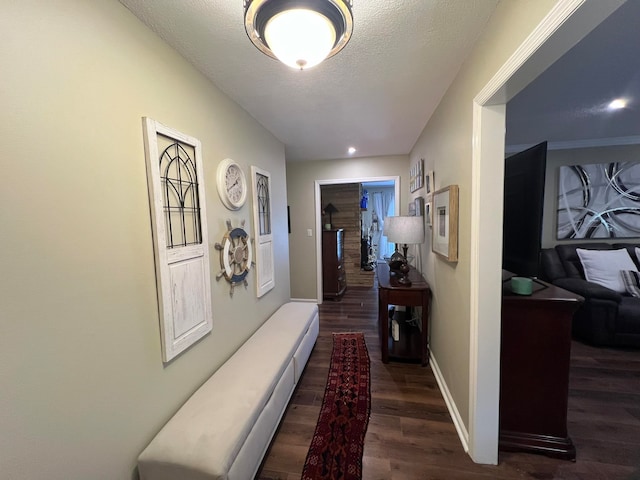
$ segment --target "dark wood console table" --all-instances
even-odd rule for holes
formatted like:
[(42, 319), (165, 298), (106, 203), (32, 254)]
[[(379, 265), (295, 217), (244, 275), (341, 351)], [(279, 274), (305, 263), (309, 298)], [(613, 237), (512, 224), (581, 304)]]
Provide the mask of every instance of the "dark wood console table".
[(567, 432), (567, 414), (572, 317), (575, 311), (583, 301), (582, 297), (547, 283), (534, 280), (532, 295), (524, 296), (512, 293), (508, 273), (505, 271), (503, 287), (501, 338), (500, 418), (499, 448), (503, 450), (527, 451), (570, 460), (575, 460), (576, 450)]
[[(412, 266), (408, 276), (412, 282), (411, 286), (405, 286), (398, 283), (395, 276), (386, 263), (379, 263), (376, 270), (378, 283), (378, 298), (379, 302), (378, 311), (379, 316), (378, 321), (380, 343), (383, 363), (388, 363), (390, 358), (402, 360), (418, 360), (423, 367), (428, 364), (429, 357), (428, 352), (428, 317), (430, 294), (429, 285), (418, 271)], [(422, 307), (421, 323), (420, 328), (413, 331), (406, 329), (401, 334), (405, 337), (397, 346), (389, 334), (389, 305), (414, 306)]]

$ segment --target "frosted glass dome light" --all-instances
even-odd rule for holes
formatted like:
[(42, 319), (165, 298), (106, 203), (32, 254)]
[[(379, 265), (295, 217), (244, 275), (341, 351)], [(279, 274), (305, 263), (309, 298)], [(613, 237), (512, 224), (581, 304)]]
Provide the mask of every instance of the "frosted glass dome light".
[(287, 10), (276, 15), (267, 22), (264, 33), (266, 42), (276, 57), (285, 64), (293, 68), (304, 69), (312, 68), (323, 61), (328, 55), (335, 44), (336, 34), (334, 27), (327, 17), (315, 11), (304, 9)]
[(259, 50), (293, 68), (301, 70), (309, 69), (341, 51), (350, 40), (353, 29), (352, 0), (244, 0), (245, 16), (245, 30), (250, 40)]

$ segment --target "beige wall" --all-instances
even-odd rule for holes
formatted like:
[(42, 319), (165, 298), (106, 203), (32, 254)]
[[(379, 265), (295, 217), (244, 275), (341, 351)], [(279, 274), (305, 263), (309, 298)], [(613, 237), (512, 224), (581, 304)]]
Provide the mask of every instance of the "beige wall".
[[(433, 290), (430, 345), (466, 430), (469, 426), (469, 389), (470, 373), (469, 356), (470, 334), (470, 290), (472, 131), (473, 98), (477, 95), (509, 57), (548, 12), (555, 2), (551, 0), (512, 0), (499, 3), (484, 32), (420, 136), (410, 155), (410, 164), (423, 157), (426, 161), (425, 170), (435, 171), (435, 189), (455, 184), (460, 186), (459, 251), (459, 262), (447, 263), (431, 253), (431, 244), (428, 238), (424, 249), (423, 271)], [(496, 187), (501, 192), (502, 177), (498, 177)]]
[[(3, 71), (0, 86), (2, 149), (0, 312), (2, 331), (0, 338), (2, 393), (0, 397), (0, 462), (3, 479), (132, 479), (137, 455), (188, 396), (289, 296), (289, 271), (284, 146), (115, 1), (60, 0), (55, 2), (23, 0), (3, 2), (0, 28), (3, 34), (0, 50)], [(215, 188), (216, 164), (227, 156), (239, 162), (248, 176), (252, 163), (272, 172), (273, 193), (276, 288), (257, 301), (254, 272), (249, 273), (250, 289), (237, 288), (231, 300), (227, 282), (212, 280), (214, 331), (165, 367), (162, 363), (141, 119), (145, 115), (202, 140), (212, 275), (220, 270), (218, 253), (212, 246), (223, 237), (227, 217), (236, 225), (244, 218), (250, 231), (251, 200), (238, 213), (224, 209)]]
[[(291, 297), (303, 299), (317, 299), (317, 273), (315, 209), (315, 181), (342, 179), (362, 179), (386, 176), (401, 176), (401, 211), (406, 213), (407, 209), (406, 195), (408, 191), (408, 157), (404, 155), (379, 157), (303, 162), (287, 162), (287, 193), (291, 217), (290, 251), (291, 287)], [(307, 236), (307, 229), (312, 229), (313, 236)]]
[[(565, 165), (579, 165), (615, 162), (624, 162), (637, 161), (640, 156), (640, 145), (622, 145), (614, 146), (587, 148), (580, 148), (561, 150), (549, 150), (547, 154), (547, 163), (545, 185), (545, 195), (542, 240), (542, 248), (548, 248), (560, 243), (567, 243), (556, 239), (557, 225), (558, 183), (559, 167)], [(573, 240), (570, 242), (598, 242), (607, 241), (607, 239), (590, 239), (586, 240)], [(615, 243), (627, 240), (615, 239)]]

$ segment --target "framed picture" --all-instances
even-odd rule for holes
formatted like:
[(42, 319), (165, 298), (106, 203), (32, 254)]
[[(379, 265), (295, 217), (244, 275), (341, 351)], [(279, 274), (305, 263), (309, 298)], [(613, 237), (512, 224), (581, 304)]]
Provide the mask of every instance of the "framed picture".
[(434, 191), (434, 172), (432, 171), (428, 171), (425, 176), (425, 184), (426, 194), (429, 195)]
[(433, 202), (429, 201), (425, 203), (424, 210), (425, 222), (425, 226), (430, 227), (432, 226), (432, 203)]
[(432, 251), (446, 260), (450, 262), (456, 262), (458, 258), (458, 203), (459, 189), (457, 185), (450, 185), (433, 193), (433, 198), (432, 213), (433, 217), (432, 222), (433, 226), (432, 231)]
[(596, 164), (568, 165), (559, 167), (557, 198), (557, 240), (610, 238), (614, 231), (616, 238), (625, 238), (638, 237), (640, 230), (640, 209), (638, 191), (640, 180), (640, 163), (636, 160), (616, 163), (612, 162)]
[(416, 209), (415, 202), (410, 202), (408, 205), (408, 215), (411, 216), (416, 216)]
[(424, 200), (422, 197), (418, 197), (414, 200), (415, 208), (415, 215), (418, 216), (423, 216), (424, 214)]
[(424, 185), (424, 159), (420, 159), (411, 167), (410, 172), (410, 192), (414, 192), (423, 187)]

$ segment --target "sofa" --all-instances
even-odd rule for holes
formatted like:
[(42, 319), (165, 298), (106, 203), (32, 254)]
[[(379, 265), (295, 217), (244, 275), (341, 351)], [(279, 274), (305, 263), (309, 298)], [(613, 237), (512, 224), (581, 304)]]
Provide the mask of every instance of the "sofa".
[(315, 344), (319, 330), (318, 308), (316, 304), (300, 302), (288, 302), (278, 309), (186, 402), (164, 426), (139, 456), (138, 467), (141, 480), (246, 480), (254, 478)]
[[(638, 285), (631, 285), (625, 282), (622, 271), (640, 270), (640, 262), (636, 250), (640, 244), (620, 243), (616, 244), (598, 243), (557, 244), (554, 248), (543, 249), (541, 253), (541, 275), (542, 279), (584, 297), (584, 303), (575, 314), (572, 327), (574, 337), (596, 346), (613, 346), (640, 347), (640, 298), (633, 296), (639, 293)], [(603, 259), (599, 261), (602, 269), (611, 269), (605, 273), (622, 282), (622, 286), (611, 286), (600, 278), (595, 278), (599, 283), (593, 281), (595, 276), (592, 263), (584, 263), (599, 257)], [(612, 255), (623, 260), (623, 268), (611, 259)], [(628, 259), (624, 254), (621, 249), (627, 250)]]

